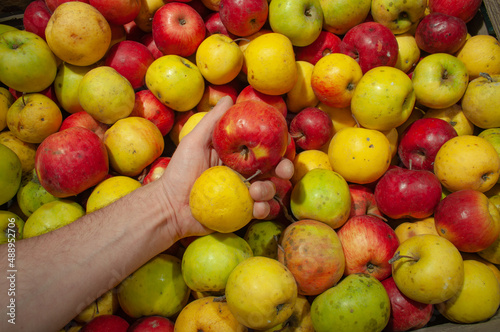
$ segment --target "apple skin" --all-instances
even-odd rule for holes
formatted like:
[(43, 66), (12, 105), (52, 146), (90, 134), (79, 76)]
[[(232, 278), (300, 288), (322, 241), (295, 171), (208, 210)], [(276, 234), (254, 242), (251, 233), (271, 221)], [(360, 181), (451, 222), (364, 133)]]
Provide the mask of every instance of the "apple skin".
[(428, 0), (428, 6), (431, 13), (438, 12), (443, 13), (457, 17), (461, 19), (466, 23), (470, 21), (475, 16), (481, 6), (482, 0)]
[(371, 6), (371, 15), (374, 21), (378, 22), (386, 26), (396, 35), (398, 35), (409, 31), (424, 17), (427, 4), (427, 0), (417, 0), (413, 1), (399, 0), (394, 1), (390, 0), (373, 0)]
[(457, 191), (449, 194), (441, 201), (437, 207), (434, 215), (436, 228), (439, 234), (450, 241), (462, 252), (477, 252), (486, 249), (496, 241), (500, 234), (500, 213), (494, 204), (488, 200), (487, 196), (479, 191), (466, 189)]
[(91, 187), (96, 185), (106, 177), (109, 171), (108, 154), (103, 142), (98, 135), (88, 129), (80, 127), (72, 127), (60, 132), (55, 133), (47, 137), (38, 147), (35, 157), (35, 169), (39, 180), (42, 186), (51, 194), (56, 197), (62, 198), (76, 195)]
[(140, 0), (89, 0), (89, 4), (95, 7), (106, 19), (110, 24), (123, 25), (132, 21), (136, 18), (139, 13), (142, 1)]
[(238, 96), (238, 91), (235, 86), (230, 83), (226, 84), (219, 85), (208, 83), (205, 87), (204, 93), (200, 101), (196, 106), (196, 110), (199, 112), (207, 112), (213, 109), (220, 99), (225, 96), (230, 96), (235, 104)]
[(433, 171), (434, 167), (434, 161), (437, 153), (440, 148), (445, 142), (454, 137), (459, 136), (451, 124), (444, 120), (436, 118), (422, 118), (415, 121), (402, 132), (398, 147), (398, 156), (406, 168), (410, 168), (414, 170), (424, 170)]
[(154, 14), (152, 22), (152, 32), (153, 38), (157, 47), (164, 55), (173, 54), (178, 55), (183, 57), (187, 57), (195, 53), (197, 48), (204, 39), (206, 34), (206, 28), (203, 19), (199, 13), (192, 7), (184, 3), (176, 2), (169, 2), (160, 7)]
[(165, 105), (158, 99), (155, 96), (151, 91), (146, 89), (147, 90), (141, 90), (135, 93), (135, 101), (133, 109), (130, 116), (137, 116), (142, 117), (154, 123), (158, 128), (163, 136), (167, 135), (173, 127), (175, 120), (175, 111), (169, 107)]
[(297, 146), (304, 150), (319, 149), (329, 142), (334, 133), (333, 123), (327, 113), (316, 107), (307, 107), (299, 112), (291, 121), (289, 127), (289, 131)]
[(390, 29), (380, 23), (367, 21), (359, 24), (348, 30), (342, 39), (339, 48), (340, 53), (348, 55), (357, 60), (361, 68), (363, 73), (375, 67), (382, 66), (390, 66), (394, 67), (397, 61), (398, 53), (398, 44), (395, 36)]
[(219, 12), (221, 21), (229, 32), (237, 36), (242, 37), (249, 36), (259, 31), (267, 21), (268, 17), (269, 7), (268, 0), (254, 0), (250, 1), (244, 0), (221, 0)]
[(260, 101), (247, 100), (233, 105), (218, 121), (213, 131), (212, 140), (213, 146), (223, 163), (244, 176), (249, 176), (254, 174), (259, 170), (264, 174), (270, 171), (283, 157), (288, 144), (288, 130), (286, 121), (282, 114), (274, 107)]
[(74, 113), (65, 118), (62, 123), (58, 131), (59, 132), (72, 127), (82, 127), (90, 130), (99, 136), (100, 139), (103, 140), (106, 130), (109, 129), (109, 125), (103, 123), (96, 120), (88, 113), (84, 111), (79, 111), (81, 112)]
[(25, 30), (36, 34), (40, 37), (45, 40), (45, 29), (50, 18), (52, 14), (46, 4), (44, 0), (36, 0), (29, 3), (25, 9), (23, 14), (23, 25)]
[(69, 2), (72, 1), (78, 1), (83, 2), (89, 4), (89, 0), (45, 0), (45, 2), (47, 6), (51, 12), (54, 12), (57, 7), (63, 3)]
[(431, 319), (433, 311), (433, 305), (421, 303), (410, 299), (402, 293), (397, 287), (392, 276), (391, 276), (381, 281), (389, 296), (391, 304), (391, 311), (389, 321), (384, 331), (391, 332), (401, 332), (423, 328)]
[(306, 61), (312, 63), (313, 65), (317, 63), (322, 57), (332, 53), (336, 53), (340, 52), (339, 46), (342, 41), (340, 37), (333, 33), (328, 31), (322, 30), (317, 38), (310, 44), (306, 46), (300, 47), (294, 47), (297, 61)]
[(369, 186), (365, 185), (357, 184), (349, 184), (349, 188), (351, 195), (351, 209), (349, 217), (364, 215), (370, 215), (375, 216), (380, 218), (384, 218), (377, 206), (373, 190)]
[(160, 50), (159, 50), (154, 41), (154, 39), (152, 33), (147, 33), (143, 35), (137, 40), (146, 46), (153, 56), (155, 60), (164, 55), (163, 54)]
[(251, 85), (247, 85), (241, 90), (237, 96), (235, 103), (237, 103), (248, 100), (253, 100), (262, 101), (278, 109), (282, 113), (284, 117), (287, 117), (288, 112), (286, 103), (281, 95), (269, 95), (261, 92), (255, 89)]
[(288, 211), (290, 206), (290, 197), (293, 186), (290, 180), (274, 176), (270, 176), (268, 177), (260, 177), (254, 178), (251, 182), (264, 180), (268, 180), (272, 182), (275, 186), (276, 192), (275, 196), (270, 200), (268, 202), (270, 206), (270, 211), (265, 220), (282, 220), (282, 218), (287, 218), (285, 210)]
[(142, 182), (143, 186), (149, 183), (159, 179), (163, 174), (169, 163), (170, 163), (171, 157), (164, 156), (158, 158), (150, 165), (147, 173)]
[(128, 328), (127, 332), (174, 332), (174, 326), (175, 326), (174, 322), (166, 317), (160, 316), (146, 316), (141, 318), (140, 318), (133, 322)]
[(86, 324), (79, 330), (82, 332), (97, 332), (104, 331), (123, 332), (127, 332), (127, 330), (130, 325), (125, 319), (120, 316), (116, 315), (103, 315), (96, 317)]
[(400, 167), (394, 167), (386, 172), (378, 181), (375, 187), (374, 193), (378, 208), (385, 215), (392, 219), (400, 219), (408, 217), (422, 219), (431, 216), (442, 197), (442, 189), (440, 181), (435, 174), (430, 171), (422, 170), (412, 170)]
[(463, 20), (453, 16), (441, 13), (431, 13), (423, 18), (417, 26), (415, 33), (415, 39), (417, 44), (420, 49), (428, 53), (442, 53), (455, 54), (465, 43), (468, 31), (466, 23)]
[(392, 265), (388, 262), (393, 256), (400, 243), (393, 229), (384, 221), (377, 217), (368, 215), (352, 216), (338, 231), (338, 235), (342, 244), (346, 263), (344, 275), (348, 275), (358, 273), (363, 273), (371, 275), (379, 280), (383, 280), (391, 275)]
[(218, 12), (213, 12), (209, 14), (204, 18), (205, 25), (207, 30), (207, 34), (210, 35), (218, 33), (223, 34), (227, 36), (232, 39), (236, 38), (234, 34), (228, 32), (227, 28), (225, 27), (220, 18), (220, 13)]

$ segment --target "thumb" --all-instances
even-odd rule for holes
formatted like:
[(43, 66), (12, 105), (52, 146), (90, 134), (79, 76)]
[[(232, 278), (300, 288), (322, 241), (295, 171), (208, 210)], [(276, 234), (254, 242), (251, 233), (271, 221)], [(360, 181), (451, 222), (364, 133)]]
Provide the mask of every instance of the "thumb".
[(213, 131), (217, 122), (222, 116), (233, 104), (232, 98), (228, 96), (223, 96), (217, 103), (212, 110), (208, 111), (208, 112), (200, 121), (195, 127), (190, 134), (202, 140), (204, 144), (208, 144), (211, 142), (212, 136)]

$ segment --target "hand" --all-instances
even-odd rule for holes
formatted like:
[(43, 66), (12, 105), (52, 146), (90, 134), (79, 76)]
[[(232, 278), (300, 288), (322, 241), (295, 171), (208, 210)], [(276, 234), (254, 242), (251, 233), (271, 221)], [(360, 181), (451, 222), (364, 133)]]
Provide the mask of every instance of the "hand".
[[(208, 234), (214, 231), (205, 227), (192, 217), (189, 205), (189, 198), (191, 187), (202, 172), (210, 167), (223, 164), (216, 152), (211, 146), (211, 136), (217, 121), (233, 104), (231, 97), (223, 97), (211, 111), (207, 113), (194, 129), (182, 139), (174, 153), (169, 164), (161, 178), (165, 199), (166, 208), (173, 212), (172, 222), (176, 225), (176, 238), (178, 239), (190, 236), (196, 236)], [(267, 201), (272, 199), (276, 192), (274, 185), (270, 180), (253, 182), (249, 189), (250, 194), (254, 200), (253, 216), (257, 219), (263, 219), (268, 215), (270, 208)], [(275, 168), (276, 175), (283, 178), (290, 179), (293, 174), (293, 163), (287, 159), (283, 159)]]

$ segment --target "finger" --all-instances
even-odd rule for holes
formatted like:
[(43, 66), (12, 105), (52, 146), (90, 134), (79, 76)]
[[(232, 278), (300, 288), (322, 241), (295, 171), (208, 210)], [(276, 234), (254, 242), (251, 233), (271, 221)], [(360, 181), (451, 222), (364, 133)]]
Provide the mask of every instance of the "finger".
[(274, 184), (270, 181), (266, 180), (264, 181), (259, 181), (253, 182), (250, 186), (249, 190), (250, 194), (254, 201), (267, 201), (273, 198), (276, 193), (276, 189)]
[(270, 208), (269, 203), (265, 202), (255, 202), (254, 205), (253, 210), (253, 214), (254, 218), (258, 219), (262, 219), (266, 218), (269, 214), (270, 212)]
[(283, 179), (288, 179), (288, 180), (292, 178), (294, 171), (294, 166), (292, 161), (287, 158), (283, 158), (278, 164), (275, 169), (275, 174), (279, 177)]

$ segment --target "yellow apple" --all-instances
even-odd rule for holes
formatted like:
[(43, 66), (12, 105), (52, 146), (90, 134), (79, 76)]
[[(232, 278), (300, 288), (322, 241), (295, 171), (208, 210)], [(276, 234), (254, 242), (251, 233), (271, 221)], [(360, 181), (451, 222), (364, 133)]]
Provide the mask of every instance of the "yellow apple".
[(94, 7), (87, 3), (76, 1), (73, 1), (60, 4), (52, 14), (47, 24), (45, 32), (47, 43), (56, 56), (63, 61), (74, 65), (87, 66), (98, 62), (106, 53), (109, 47), (112, 36), (110, 25), (101, 13)]
[(296, 61), (297, 69), (297, 80), (295, 84), (291, 90), (287, 92), (285, 102), (286, 100), (287, 110), (294, 113), (298, 113), (301, 110), (307, 107), (315, 107), (319, 101), (311, 86), (311, 78), (314, 67), (314, 65), (309, 62), (303, 61)]
[(446, 121), (452, 125), (456, 131), (458, 135), (473, 135), (475, 127), (473, 123), (466, 117), (460, 104), (455, 104), (449, 107), (441, 109), (428, 109), (423, 116), (423, 118), (438, 118)]
[(118, 298), (117, 297), (116, 290), (117, 289), (113, 288), (107, 291), (94, 301), (82, 310), (74, 319), (76, 322), (83, 323), (87, 323), (97, 316), (107, 315), (111, 315), (116, 313), (119, 308)]
[(33, 212), (43, 205), (49, 202), (60, 199), (56, 197), (51, 194), (41, 185), (35, 169), (23, 175), (20, 187), (16, 195), (16, 201), (19, 208), (26, 217), (32, 216)]
[(449, 320), (458, 323), (475, 323), (487, 320), (495, 315), (500, 305), (500, 285), (491, 269), (481, 262), (474, 260), (464, 260), (464, 278), (463, 285), (455, 295), (449, 299), (435, 306), (443, 316)]
[(289, 319), (282, 323), (269, 329), (263, 330), (265, 332), (314, 332), (314, 328), (312, 323), (311, 314), (311, 305), (309, 301), (306, 297), (302, 295), (298, 295), (294, 309), (292, 314)]
[(419, 61), (421, 52), (419, 47), (417, 46), (415, 38), (413, 34), (407, 32), (402, 34), (395, 35), (396, 39), (398, 43), (398, 58), (395, 67), (401, 70), (406, 73), (410, 72), (410, 70), (414, 68), (417, 62)]
[(494, 243), (487, 248), (483, 250), (478, 252), (477, 254), (484, 259), (494, 264), (500, 264), (500, 236)]
[(361, 0), (357, 1), (343, 0), (332, 1), (328, 0), (320, 0), (320, 2), (324, 16), (323, 29), (338, 35), (343, 35), (351, 28), (365, 20), (369, 14), (371, 9), (371, 0)]
[(228, 83), (237, 77), (241, 70), (243, 63), (243, 53), (236, 42), (229, 37), (223, 34), (212, 34), (203, 40), (196, 51), (196, 64), (204, 78), (210, 83), (220, 85)]
[(180, 142), (183, 138), (185, 136), (194, 129), (194, 128), (208, 112), (197, 112), (188, 118), (184, 125), (182, 127), (179, 133), (178, 137), (178, 141), (180, 144)]
[(10, 131), (4, 131), (0, 133), (0, 143), (8, 147), (17, 154), (20, 160), (22, 165), (22, 169), (23, 173), (27, 173), (31, 172), (34, 168), (35, 164), (35, 157), (36, 153), (37, 145), (33, 143), (28, 143), (23, 141), (17, 137)]
[(396, 35), (406, 33), (418, 24), (425, 14), (425, 10), (427, 7), (427, 0), (416, 0), (412, 1), (402, 0), (373, 0), (371, 6), (371, 13), (375, 22), (382, 24), (387, 27)]
[(79, 85), (82, 79), (86, 73), (95, 67), (95, 65), (85, 66), (78, 66), (63, 62), (59, 67), (54, 82), (54, 91), (61, 108), (71, 114), (82, 111), (85, 111), (80, 104), (78, 97)]
[(428, 218), (417, 220), (411, 221), (407, 221), (400, 224), (395, 228), (395, 232), (398, 239), (400, 243), (404, 242), (407, 239), (416, 235), (423, 234), (430, 234), (439, 235), (436, 229), (433, 216)]
[(472, 80), (478, 77), (482, 71), (491, 75), (495, 75), (500, 74), (500, 42), (493, 36), (480, 34), (471, 37), (467, 39), (464, 45), (456, 54), (457, 58), (462, 61), (465, 65), (469, 74), (469, 79)]
[(415, 121), (423, 117), (425, 112), (419, 107), (415, 106), (408, 119), (402, 124), (397, 127), (396, 128), (398, 132), (398, 135), (401, 136), (405, 129), (411, 124)]
[(87, 200), (86, 207), (86, 212), (87, 214), (104, 207), (112, 203), (122, 197), (141, 187), (141, 183), (137, 180), (127, 176), (113, 176), (100, 182), (92, 191)]
[(476, 253), (469, 253), (461, 252), (462, 256), (464, 260), (475, 260), (480, 262), (484, 264), (491, 269), (500, 284), (500, 271), (498, 267), (494, 264), (483, 258)]
[(500, 74), (492, 75), (485, 73), (480, 73), (480, 77), (474, 79), (470, 81), (462, 99), (461, 104), (464, 114), (475, 126), (485, 129), (490, 128), (500, 127), (500, 116), (498, 111), (500, 108)]
[[(352, 114), (350, 106), (342, 108), (337, 108), (328, 106), (320, 102), (316, 107), (322, 110), (327, 113), (332, 121), (333, 127), (333, 132), (332, 139), (336, 132), (337, 132), (343, 128), (348, 127), (354, 127), (359, 126)], [(321, 148), (321, 151), (328, 153), (328, 149), (331, 139), (330, 141)]]
[(359, 82), (352, 97), (351, 104), (351, 110), (353, 115), (362, 127), (379, 130), (388, 130), (396, 127), (404, 123), (410, 116), (415, 104), (416, 98), (412, 82), (408, 75), (399, 69), (392, 67), (384, 66), (380, 66), (372, 69), (365, 73)]
[(391, 150), (391, 157), (395, 159), (397, 152), (399, 140), (399, 136), (398, 132), (396, 128), (392, 128), (392, 129), (381, 131), (387, 138), (390, 144)]
[(20, 161), (17, 155), (11, 149), (4, 145), (0, 143), (0, 183), (2, 187), (2, 191), (0, 193), (0, 206), (8, 202), (15, 197), (18, 190), (20, 186), (22, 179), (22, 166)]
[(0, 87), (0, 131), (1, 131), (6, 128), (7, 125), (6, 120), (8, 110), (14, 101), (14, 99), (12, 95), (6, 88), (2, 87)]
[(294, 185), (308, 172), (313, 169), (318, 168), (332, 170), (328, 154), (322, 151), (313, 149), (311, 150), (307, 150), (301, 151), (297, 153), (293, 161), (294, 171), (293, 175), (291, 179), (292, 184)]
[(485, 192), (492, 188), (498, 180), (500, 175), (500, 158), (492, 144), (485, 139), (474, 135), (461, 135), (453, 138), (444, 143), (439, 150), (436, 156), (434, 164), (434, 172), (444, 187), (452, 192), (464, 189), (473, 189), (481, 192)]
[(147, 33), (152, 32), (152, 23), (153, 17), (155, 13), (159, 8), (165, 4), (165, 0), (141, 0), (141, 4), (139, 13), (134, 20), (135, 24), (139, 27), (139, 29)]
[(190, 117), (195, 114), (194, 110), (189, 110), (191, 111), (181, 112), (176, 112), (174, 122), (173, 128), (169, 131), (168, 135), (171, 140), (176, 146), (178, 145), (180, 140), (179, 139), (180, 132), (185, 124), (189, 118)]

